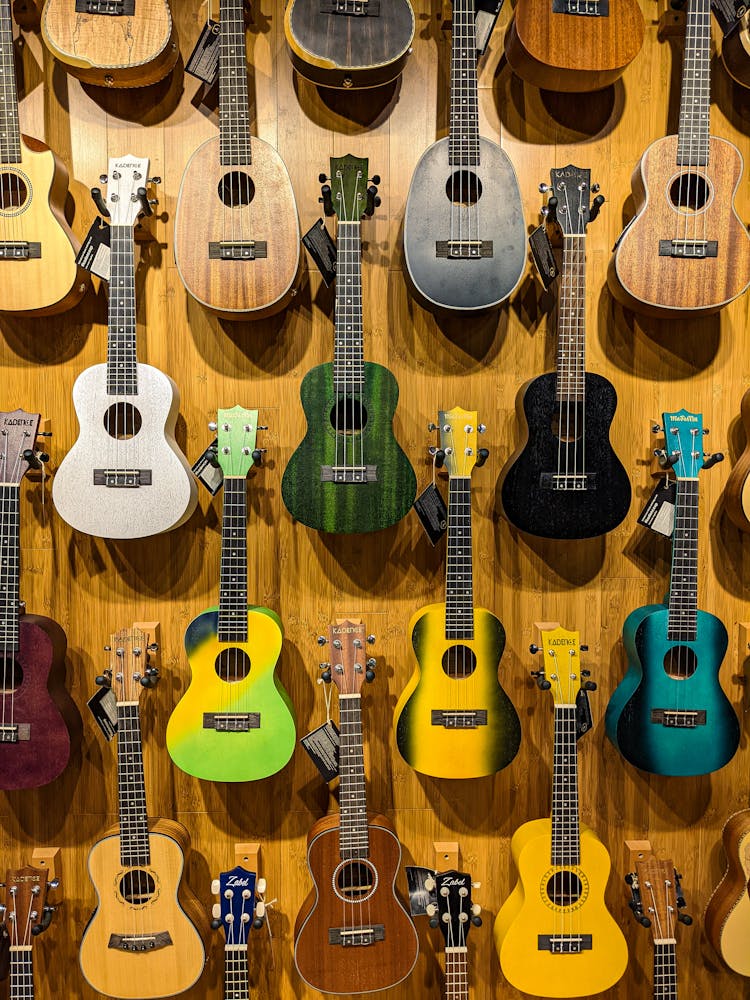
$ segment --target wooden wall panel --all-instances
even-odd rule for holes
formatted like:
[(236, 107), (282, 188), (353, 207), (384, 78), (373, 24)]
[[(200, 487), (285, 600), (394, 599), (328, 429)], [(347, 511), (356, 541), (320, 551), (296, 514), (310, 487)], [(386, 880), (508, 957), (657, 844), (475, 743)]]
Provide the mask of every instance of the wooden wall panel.
[[(439, 781), (415, 775), (397, 755), (391, 734), (391, 710), (413, 667), (407, 627), (413, 610), (442, 597), (444, 550), (432, 549), (413, 518), (373, 537), (325, 538), (292, 523), (280, 498), (281, 473), (305, 426), (297, 392), (305, 371), (331, 357), (333, 295), (311, 270), (289, 312), (260, 324), (226, 324), (209, 317), (186, 296), (174, 264), (171, 227), (182, 170), (194, 147), (215, 132), (216, 117), (199, 105), (197, 84), (179, 66), (171, 79), (148, 90), (99, 94), (64, 74), (30, 31), (19, 41), (23, 128), (51, 143), (71, 169), (75, 229), (82, 234), (96, 213), (87, 193), (114, 154), (150, 155), (153, 172), (161, 175), (159, 217), (142, 243), (138, 287), (139, 356), (173, 376), (182, 393), (178, 440), (193, 461), (211, 437), (206, 426), (218, 406), (259, 406), (266, 424), (267, 466), (250, 477), (250, 598), (279, 610), (287, 632), (279, 673), (294, 699), (301, 734), (325, 718), (315, 637), (335, 615), (361, 614), (377, 634), (378, 677), (365, 696), (371, 806), (392, 816), (409, 862), (431, 864), (433, 840), (459, 840), (464, 864), (483, 885), (474, 894), (485, 910), (485, 925), (470, 935), (473, 994), (478, 1000), (521, 996), (504, 982), (492, 943), (492, 920), (513, 884), (508, 841), (521, 822), (549, 814), (552, 719), (549, 701), (530, 681), (532, 622), (557, 619), (582, 631), (598, 692), (592, 696), (595, 729), (582, 743), (582, 816), (609, 844), (614, 866), (607, 899), (626, 930), (632, 957), (626, 977), (608, 995), (619, 1000), (650, 995), (650, 935), (629, 919), (624, 882), (626, 837), (646, 838), (680, 865), (691, 912), (698, 918), (723, 868), (718, 834), (727, 815), (748, 805), (748, 734), (733, 762), (717, 775), (693, 779), (646, 778), (627, 767), (604, 737), (603, 710), (624, 669), (621, 626), (631, 608), (662, 597), (668, 580), (669, 544), (637, 527), (635, 519), (650, 489), (651, 420), (680, 405), (705, 412), (711, 450), (725, 450), (728, 460), (702, 478), (701, 606), (723, 617), (731, 639), (721, 678), (743, 721), (748, 707), (744, 684), (747, 651), (738, 647), (738, 623), (745, 620), (750, 539), (733, 528), (723, 512), (722, 490), (732, 463), (745, 445), (738, 419), (740, 398), (750, 384), (748, 295), (714, 318), (688, 323), (636, 319), (613, 304), (604, 284), (610, 249), (631, 209), (629, 176), (647, 142), (676, 129), (681, 45), (657, 39), (658, 5), (642, 2), (648, 25), (645, 46), (620, 83), (599, 95), (551, 99), (513, 79), (502, 57), (502, 36), (511, 11), (507, 4), (480, 70), (482, 132), (500, 138), (516, 163), (529, 224), (538, 220), (538, 183), (568, 161), (590, 167), (608, 201), (589, 233), (589, 367), (612, 379), (621, 400), (612, 434), (632, 479), (635, 498), (627, 521), (607, 538), (568, 545), (524, 539), (499, 516), (496, 477), (518, 437), (514, 403), (519, 384), (553, 365), (553, 300), (528, 273), (508, 307), (486, 317), (435, 319), (412, 300), (405, 285), (401, 242), (404, 206), (412, 171), (425, 146), (447, 132), (450, 43), (440, 3), (417, 2), (415, 49), (400, 83), (377, 93), (323, 95), (293, 74), (284, 48), (282, 0), (259, 0), (248, 37), (257, 134), (278, 146), (292, 177), (304, 231), (320, 215), (318, 175), (332, 154), (365, 154), (381, 180), (382, 207), (363, 227), (367, 356), (390, 367), (402, 386), (396, 428), (424, 486), (429, 480), (426, 426), (438, 405), (476, 408), (488, 428), (489, 463), (474, 476), (476, 601), (500, 615), (509, 637), (501, 676), (521, 715), (524, 737), (517, 761), (496, 777), (469, 783)], [(172, 767), (163, 742), (166, 722), (189, 677), (181, 639), (189, 619), (216, 600), (220, 503), (202, 491), (199, 510), (181, 530), (143, 543), (110, 543), (76, 535), (54, 515), (48, 482), (29, 479), (23, 487), (23, 595), (30, 609), (56, 617), (68, 634), (67, 683), (81, 713), (78, 746), (66, 774), (48, 789), (0, 796), (0, 869), (28, 860), (34, 845), (61, 845), (64, 906), (37, 948), (39, 995), (94, 999), (78, 972), (77, 945), (94, 901), (86, 873), (86, 853), (116, 815), (114, 758), (85, 709), (110, 631), (139, 619), (161, 621), (163, 681), (142, 699), (150, 812), (180, 818), (193, 837), (188, 879), (208, 909), (211, 877), (232, 864), (235, 841), (262, 840), (262, 868), (276, 902), (272, 915), (273, 946), (261, 935), (252, 942), (251, 965), (258, 996), (307, 999), (292, 962), (293, 919), (309, 887), (305, 859), (305, 833), (327, 806), (327, 793), (302, 752), (275, 778), (240, 786), (201, 784)], [(77, 373), (105, 358), (106, 296), (99, 287), (68, 315), (41, 322), (0, 316), (1, 409), (37, 409), (52, 420), (52, 472), (75, 439), (76, 423), (69, 395)], [(750, 984), (726, 971), (708, 946), (699, 920), (680, 934), (679, 962), (685, 997), (750, 997)], [(712, 126), (750, 155), (750, 93), (733, 85), (716, 61)], [(421, 952), (414, 976), (391, 997), (440, 996), (437, 936), (420, 921)], [(174, 2), (183, 53), (190, 53), (206, 11), (199, 0)], [(204, 979), (185, 996), (192, 1000), (221, 997), (221, 939), (215, 934)], [(739, 215), (750, 220), (748, 175), (738, 193)]]

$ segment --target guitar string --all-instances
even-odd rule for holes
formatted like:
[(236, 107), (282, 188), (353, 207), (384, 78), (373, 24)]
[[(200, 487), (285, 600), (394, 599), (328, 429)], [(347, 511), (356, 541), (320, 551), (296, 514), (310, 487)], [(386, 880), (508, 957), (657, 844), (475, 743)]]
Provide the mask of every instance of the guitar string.
[[(24, 446), (22, 444), (15, 458), (8, 482), (13, 483), (19, 482), (18, 494), (8, 494), (13, 520), (7, 540), (3, 539), (8, 546), (12, 545), (13, 551), (8, 553), (8, 559), (12, 564), (14, 586), (10, 592), (6, 591), (6, 612), (9, 596), (11, 604), (11, 620), (14, 626), (13, 633), (9, 642), (6, 634), (3, 639), (4, 649), (4, 685), (7, 685), (5, 674), (9, 664), (11, 692), (10, 721), (11, 733), (15, 725), (15, 702), (16, 694), (15, 647), (17, 638), (20, 643), (19, 598), (18, 592), (20, 567), (20, 475)], [(26, 430), (23, 435), (24, 440), (31, 435)], [(22, 679), (19, 671), (18, 686), (20, 687)]]
[[(8, 486), (11, 480), (10, 472), (8, 468), (8, 436), (7, 429), (2, 429), (3, 445), (2, 460), (3, 470), (3, 489), (2, 522), (0, 526), (0, 541), (3, 553), (9, 560), (11, 529), (10, 525), (11, 507)], [(4, 740), (6, 732), (6, 711), (8, 700), (8, 658), (9, 630), (8, 624), (11, 616), (11, 596), (6, 586), (3, 595), (4, 604), (3, 631), (3, 686), (2, 709), (2, 732)]]
[[(3, 162), (12, 168), (3, 176), (7, 177), (7, 203), (6, 205), (4, 185), (0, 182), (0, 195), (3, 209), (8, 209), (9, 215), (3, 222), (3, 227), (12, 243), (19, 241), (22, 230), (20, 221), (21, 191), (20, 171), (22, 167), (22, 156), (13, 48), (13, 32), (9, 0), (3, 0), (0, 16), (2, 20), (2, 62), (0, 69), (3, 75), (2, 98), (6, 132), (5, 139), (8, 149), (3, 151)], [(18, 166), (12, 169), (15, 162)], [(14, 202), (18, 207), (16, 211)]]

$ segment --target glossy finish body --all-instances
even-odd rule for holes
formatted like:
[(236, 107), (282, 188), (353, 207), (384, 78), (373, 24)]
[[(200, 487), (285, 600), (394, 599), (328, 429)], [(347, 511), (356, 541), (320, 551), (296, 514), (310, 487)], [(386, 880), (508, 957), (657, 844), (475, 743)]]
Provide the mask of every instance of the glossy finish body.
[(727, 862), (727, 869), (721, 881), (713, 893), (706, 908), (704, 919), (706, 935), (719, 955), (734, 972), (750, 978), (750, 950), (747, 945), (750, 934), (750, 896), (748, 892), (750, 881), (750, 810), (741, 810), (728, 819), (722, 832), (722, 840)]
[(743, 396), (741, 406), (741, 420), (746, 439), (745, 447), (728, 477), (725, 489), (725, 505), (727, 513), (736, 527), (745, 532), (750, 532), (750, 389)]

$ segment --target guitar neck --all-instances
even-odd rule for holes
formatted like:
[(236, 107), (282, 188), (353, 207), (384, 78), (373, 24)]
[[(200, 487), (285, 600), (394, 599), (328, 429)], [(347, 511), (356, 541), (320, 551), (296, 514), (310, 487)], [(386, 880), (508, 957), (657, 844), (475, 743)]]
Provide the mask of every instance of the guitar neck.
[(357, 222), (339, 222), (337, 232), (337, 263), (335, 311), (335, 343), (333, 369), (334, 391), (337, 395), (362, 392), (364, 381), (361, 258), (361, 223)]
[(247, 642), (247, 581), (248, 569), (247, 546), (247, 485), (245, 476), (226, 476), (224, 481), (218, 634), (219, 642)]
[(676, 944), (674, 940), (661, 942), (657, 941), (654, 945), (654, 987), (653, 994), (654, 1000), (677, 1000)]
[(553, 771), (552, 820), (552, 839), (551, 864), (557, 866), (571, 866), (580, 864), (580, 849), (576, 710), (575, 705), (557, 704), (555, 709)]
[(684, 58), (682, 75), (680, 115), (679, 119), (677, 165), (682, 166), (707, 166), (709, 155), (710, 100), (711, 18), (711, 0), (689, 0), (688, 8)]
[(467, 952), (466, 947), (446, 948), (445, 1000), (468, 1000), (469, 996)]
[(111, 252), (110, 266), (108, 321), (107, 382), (107, 394), (112, 395), (136, 395), (138, 391), (137, 372), (134, 237), (133, 227), (129, 225), (112, 225), (110, 229)]
[(251, 148), (248, 81), (247, 76), (246, 44), (243, 0), (220, 0), (219, 106), (220, 110), (220, 165), (247, 166), (251, 165)]
[(22, 158), (14, 55), (13, 34), (13, 22), (11, 12), (11, 0), (0, 0), (0, 70), (3, 76), (2, 97), (0, 104), (0, 163), (5, 164), (20, 163)]
[(561, 402), (585, 403), (586, 338), (586, 236), (582, 235), (564, 236), (562, 272), (558, 305), (558, 341), (556, 399)]
[(224, 1000), (249, 1000), (249, 980), (247, 948), (247, 944), (225, 945)]
[(480, 164), (478, 108), (477, 57), (475, 25), (475, 0), (453, 0), (452, 28), (451, 86), (449, 148), (449, 165), (466, 168)]
[(10, 951), (9, 1000), (34, 1000), (35, 996), (32, 949), (31, 945), (11, 946)]
[(120, 702), (117, 706), (117, 750), (121, 864), (126, 867), (150, 865), (150, 849), (146, 806), (140, 718), (138, 704), (133, 702)]
[(449, 483), (448, 526), (446, 576), (446, 614), (445, 639), (474, 639), (473, 570), (471, 488), (471, 477), (451, 477)]
[(20, 565), (20, 488), (18, 484), (7, 483), (0, 485), (0, 502), (2, 506), (2, 530), (0, 534), (0, 638), (4, 650), (9, 652), (19, 650), (19, 587)]
[[(697, 479), (679, 479), (677, 483), (675, 517), (672, 547), (672, 561), (668, 610), (668, 640), (673, 641), (694, 641), (697, 633), (697, 589), (699, 484)], [(695, 446), (700, 447), (699, 440)]]
[(365, 783), (360, 694), (339, 694), (340, 730), (339, 770), (340, 778), (339, 794), (340, 808), (340, 857), (345, 860), (369, 857), (369, 837)]

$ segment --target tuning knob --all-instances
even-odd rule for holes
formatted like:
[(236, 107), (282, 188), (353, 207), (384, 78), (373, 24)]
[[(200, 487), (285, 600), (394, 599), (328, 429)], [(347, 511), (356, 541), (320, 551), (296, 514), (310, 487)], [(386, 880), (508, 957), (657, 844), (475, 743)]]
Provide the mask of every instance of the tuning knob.
[(434, 463), (436, 468), (442, 468), (444, 464), (446, 456), (446, 452), (442, 449), (437, 449), (434, 453)]
[(678, 915), (678, 921), (686, 926), (690, 926), (693, 922), (693, 918), (688, 914), (680, 912)]
[[(436, 881), (432, 876), (428, 876), (424, 881), (424, 887), (428, 892), (432, 892), (436, 887)], [(431, 905), (435, 904), (428, 904)]]
[(318, 181), (322, 184), (327, 183), (328, 179), (327, 175), (323, 172), (321, 172), (318, 177)]
[(710, 454), (704, 461), (702, 466), (703, 470), (708, 470), (718, 463), (722, 462), (724, 459), (724, 454), (720, 452), (715, 452), (717, 453)]
[(475, 463), (477, 467), (482, 467), (486, 462), (489, 456), (489, 449), (485, 448), (480, 448), (477, 453), (477, 457)]
[(531, 676), (535, 678), (536, 683), (540, 690), (545, 691), (551, 689), (551, 682), (546, 678), (544, 670), (539, 670), (537, 671), (531, 671)]

